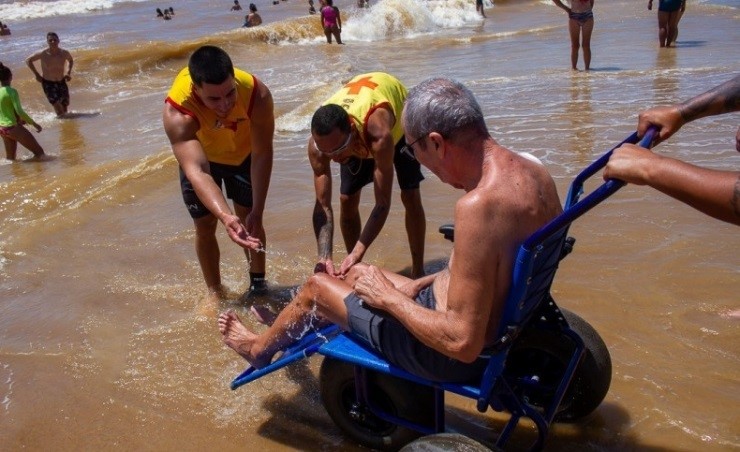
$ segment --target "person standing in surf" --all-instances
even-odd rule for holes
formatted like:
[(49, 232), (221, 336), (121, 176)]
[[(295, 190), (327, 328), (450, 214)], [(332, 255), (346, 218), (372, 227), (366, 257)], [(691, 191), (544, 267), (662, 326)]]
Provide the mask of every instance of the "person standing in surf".
[(344, 44), (341, 40), (341, 32), (342, 24), (339, 9), (333, 5), (333, 0), (322, 0), (323, 6), (320, 10), (320, 17), (323, 29), (328, 43), (332, 44), (332, 35), (336, 40), (337, 44)]
[[(44, 92), (49, 102), (53, 107), (58, 117), (62, 117), (67, 113), (70, 100), (69, 89), (66, 83), (71, 80), (71, 74), (73, 66), (73, 59), (70, 53), (59, 46), (59, 36), (54, 32), (49, 32), (46, 37), (48, 48), (40, 51), (32, 55), (26, 59), (26, 63), (34, 74), (37, 81), (41, 83)], [(41, 66), (41, 73), (36, 69), (35, 64), (36, 60), (40, 60)]]
[(586, 71), (590, 70), (591, 54), (590, 42), (594, 24), (594, 18), (592, 10), (594, 4), (594, 0), (571, 0), (569, 8), (559, 0), (552, 0), (556, 5), (566, 11), (569, 17), (569, 31), (571, 42), (571, 62), (573, 70), (577, 70), (579, 48), (583, 47), (583, 58)]
[(35, 128), (37, 132), (41, 132), (42, 128), (23, 110), (17, 90), (10, 86), (13, 77), (11, 70), (0, 62), (0, 135), (3, 139), (7, 160), (16, 160), (17, 143), (19, 143), (25, 147), (33, 153), (35, 158), (39, 159), (45, 156), (43, 149), (32, 134), (24, 127), (24, 123), (31, 125)]

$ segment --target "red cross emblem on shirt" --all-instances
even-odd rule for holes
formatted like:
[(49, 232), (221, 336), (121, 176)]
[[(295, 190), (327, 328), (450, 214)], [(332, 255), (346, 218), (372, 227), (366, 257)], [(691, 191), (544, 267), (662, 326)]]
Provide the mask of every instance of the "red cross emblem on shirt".
[(343, 87), (348, 88), (348, 94), (353, 95), (359, 94), (362, 88), (375, 89), (378, 85), (378, 84), (370, 81), (371, 77), (365, 77), (352, 82), (348, 83)]

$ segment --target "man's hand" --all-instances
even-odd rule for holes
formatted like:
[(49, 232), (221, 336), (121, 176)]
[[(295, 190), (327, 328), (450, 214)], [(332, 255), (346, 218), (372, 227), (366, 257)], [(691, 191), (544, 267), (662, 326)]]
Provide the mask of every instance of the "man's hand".
[(36, 130), (38, 134), (39, 133), (42, 131), (42, 127), (39, 124), (35, 123), (34, 122), (33, 126)]
[(384, 304), (385, 296), (397, 290), (390, 280), (386, 277), (378, 267), (372, 265), (368, 265), (364, 272), (357, 278), (353, 288), (359, 297), (370, 306), (381, 309), (385, 309)]
[(314, 269), (314, 273), (326, 273), (330, 276), (337, 277), (338, 275), (334, 266), (333, 260), (330, 258), (321, 260), (316, 264)]
[(655, 160), (663, 158), (646, 149), (633, 144), (625, 144), (614, 150), (605, 168), (603, 175), (604, 179), (617, 179), (638, 185), (646, 185), (648, 178), (648, 173), (649, 169)]
[(261, 215), (257, 215), (253, 210), (245, 219), (245, 227), (246, 231), (249, 236), (258, 237), (264, 237), (265, 235), (264, 228)]
[(255, 251), (258, 251), (262, 249), (262, 243), (258, 238), (249, 235), (246, 228), (237, 216), (233, 215), (228, 215), (223, 221), (223, 223), (229, 236), (233, 242), (246, 249), (251, 249)]
[(650, 126), (657, 126), (659, 130), (658, 137), (653, 140), (655, 145), (667, 139), (680, 129), (686, 123), (677, 107), (671, 106), (669, 107), (655, 107), (642, 112), (639, 114), (637, 130), (639, 137), (643, 137)]

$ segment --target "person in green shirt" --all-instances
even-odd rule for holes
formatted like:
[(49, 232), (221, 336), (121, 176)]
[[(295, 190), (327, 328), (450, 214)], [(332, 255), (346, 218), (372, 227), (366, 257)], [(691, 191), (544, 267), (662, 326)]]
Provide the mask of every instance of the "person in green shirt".
[(9, 68), (0, 63), (0, 134), (4, 143), (7, 160), (16, 160), (17, 143), (19, 143), (33, 153), (35, 158), (40, 159), (46, 155), (43, 149), (32, 134), (24, 127), (24, 124), (30, 124), (40, 133), (42, 129), (22, 108), (17, 90), (10, 86), (12, 79), (12, 73)]

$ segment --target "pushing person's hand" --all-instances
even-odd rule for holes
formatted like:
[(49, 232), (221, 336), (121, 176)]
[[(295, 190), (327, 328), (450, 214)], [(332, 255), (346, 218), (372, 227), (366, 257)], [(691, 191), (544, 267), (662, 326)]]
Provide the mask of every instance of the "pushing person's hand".
[(638, 137), (643, 137), (647, 131), (649, 127), (654, 126), (658, 128), (658, 136), (653, 140), (653, 144), (655, 145), (669, 138), (683, 126), (685, 122), (678, 108), (674, 106), (669, 107), (657, 107), (646, 110), (639, 114), (637, 127)]

